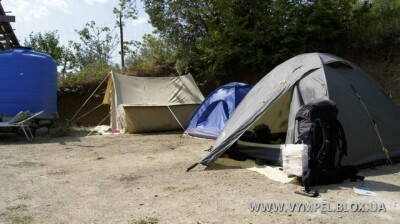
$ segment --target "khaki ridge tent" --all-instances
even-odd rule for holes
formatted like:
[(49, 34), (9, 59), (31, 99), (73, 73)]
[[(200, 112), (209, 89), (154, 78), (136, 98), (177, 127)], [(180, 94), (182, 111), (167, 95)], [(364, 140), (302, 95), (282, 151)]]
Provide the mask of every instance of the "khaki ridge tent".
[(119, 74), (111, 74), (109, 78), (103, 104), (110, 104), (111, 124), (111, 128), (125, 131), (131, 133), (136, 133), (185, 129), (190, 121), (192, 114), (198, 106), (204, 99), (204, 97), (190, 74), (188, 75), (173, 77), (138, 77)]
[[(198, 163), (209, 166), (236, 142), (241, 152), (249, 154), (254, 158), (258, 156), (270, 157), (271, 161), (279, 162), (281, 158), (280, 146), (275, 144), (262, 144), (246, 142), (238, 139), (248, 130), (253, 130), (256, 126), (261, 124), (268, 125), (272, 133), (282, 133), (286, 137), (280, 144), (285, 144), (297, 143), (297, 129), (295, 119), (295, 115), (301, 106), (317, 99), (330, 99), (336, 102), (339, 110), (339, 121), (342, 123), (348, 144), (348, 155), (343, 158), (343, 165), (363, 165), (378, 161), (385, 161), (386, 159), (400, 156), (400, 110), (381, 87), (367, 74), (355, 65), (343, 59), (329, 54), (315, 53), (310, 53), (297, 56), (281, 64), (274, 69), (254, 86), (236, 109), (212, 147), (212, 152)], [(194, 164), (189, 170), (198, 164)]]

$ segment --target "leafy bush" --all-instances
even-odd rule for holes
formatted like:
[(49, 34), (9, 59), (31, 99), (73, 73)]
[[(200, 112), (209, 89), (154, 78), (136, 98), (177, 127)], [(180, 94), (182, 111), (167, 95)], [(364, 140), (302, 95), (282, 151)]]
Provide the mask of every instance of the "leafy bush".
[[(136, 75), (142, 75), (157, 76), (161, 72), (167, 73), (166, 75), (171, 75), (169, 73), (176, 73), (174, 68), (177, 60), (176, 48), (171, 45), (166, 39), (156, 36), (147, 34), (143, 36), (142, 42), (135, 42), (134, 45), (135, 49), (131, 53), (130, 57), (128, 59), (128, 67), (127, 71)], [(177, 67), (178, 73), (185, 73), (185, 67)]]
[(98, 83), (102, 80), (112, 71), (119, 71), (119, 68), (116, 66), (110, 65), (100, 61), (96, 61), (91, 63), (90, 63), (82, 67), (82, 69), (74, 73), (68, 74), (69, 75), (59, 77), (59, 86), (63, 88), (70, 87), (75, 87), (79, 85), (82, 85), (94, 83)]

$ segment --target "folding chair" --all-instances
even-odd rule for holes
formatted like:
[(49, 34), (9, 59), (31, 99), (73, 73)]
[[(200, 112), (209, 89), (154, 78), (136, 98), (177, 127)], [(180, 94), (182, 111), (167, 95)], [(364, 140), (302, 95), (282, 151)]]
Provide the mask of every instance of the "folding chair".
[(16, 128), (21, 129), (28, 141), (33, 141), (34, 137), (33, 132), (32, 134), (31, 128), (29, 122), (34, 118), (38, 116), (44, 112), (45, 111), (41, 111), (39, 112), (38, 112), (21, 121), (15, 122), (0, 122), (0, 128)]

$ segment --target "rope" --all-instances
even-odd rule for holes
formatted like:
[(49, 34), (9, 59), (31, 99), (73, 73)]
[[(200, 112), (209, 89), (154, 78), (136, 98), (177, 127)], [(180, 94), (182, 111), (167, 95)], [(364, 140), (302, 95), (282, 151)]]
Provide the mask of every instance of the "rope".
[(178, 124), (179, 124), (183, 131), (184, 130), (185, 132), (185, 129), (179, 120), (173, 112), (169, 106), (167, 106), (169, 110), (173, 116), (176, 120)]
[(107, 80), (111, 73), (109, 73), (101, 82), (91, 94), (81, 106), (69, 121), (68, 124), (68, 125), (72, 123), (75, 119), (77, 116), (81, 111), (87, 104), (89, 101), (94, 95), (104, 82)]
[(103, 105), (104, 104), (99, 104), (99, 105), (94, 108), (93, 108), (81, 116), (75, 119), (77, 120), (74, 121), (77, 121), (81, 119), (89, 114), (93, 112), (97, 109)]
[(364, 109), (367, 113), (368, 116), (373, 124), (375, 132), (379, 140), (383, 152), (384, 152), (387, 159), (387, 163), (388, 165), (392, 165), (393, 164), (389, 154), (389, 150), (385, 147), (383, 140), (380, 134), (377, 122), (375, 120), (369, 111), (367, 106), (362, 99), (360, 95), (357, 91), (353, 85), (350, 86), (357, 97), (359, 101), (364, 108)]

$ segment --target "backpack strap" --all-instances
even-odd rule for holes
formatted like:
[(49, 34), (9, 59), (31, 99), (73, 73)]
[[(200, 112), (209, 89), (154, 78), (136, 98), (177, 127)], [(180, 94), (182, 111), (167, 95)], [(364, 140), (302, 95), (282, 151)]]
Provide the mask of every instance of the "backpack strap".
[(336, 125), (338, 129), (338, 137), (340, 142), (338, 142), (338, 148), (340, 152), (338, 160), (338, 166), (341, 167), (341, 161), (343, 157), (344, 156), (346, 155), (347, 157), (347, 143), (343, 127), (339, 121), (337, 119), (335, 125)]
[[(329, 148), (328, 146), (329, 142), (325, 128), (323, 125), (321, 120), (320, 119), (316, 119), (315, 122), (316, 125), (315, 128), (319, 126), (321, 130), (322, 136), (322, 143), (320, 148), (317, 153), (317, 156), (318, 157), (314, 158), (318, 160), (323, 152), (324, 152), (324, 148)], [(316, 135), (315, 137), (316, 130), (314, 129), (313, 134), (314, 137), (313, 141), (316, 142)]]

